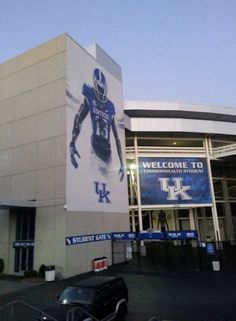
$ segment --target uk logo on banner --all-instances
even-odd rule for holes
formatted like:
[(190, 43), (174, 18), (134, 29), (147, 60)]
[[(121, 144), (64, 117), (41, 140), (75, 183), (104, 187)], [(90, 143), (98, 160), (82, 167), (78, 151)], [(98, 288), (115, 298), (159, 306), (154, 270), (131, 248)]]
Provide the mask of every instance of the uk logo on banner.
[(181, 157), (177, 158), (167, 157), (163, 158), (153, 157), (139, 157), (139, 175), (140, 181), (141, 201), (142, 205), (169, 205), (206, 204), (210, 205), (212, 201), (209, 182), (207, 163), (205, 158), (199, 158)]
[(170, 185), (169, 183), (170, 179), (165, 177), (163, 178), (159, 178), (160, 186), (161, 190), (167, 193), (168, 193), (167, 200), (178, 200), (178, 196), (179, 197), (183, 200), (190, 200), (193, 198), (186, 192), (191, 189), (191, 185), (183, 186), (182, 181), (183, 183), (183, 178), (181, 177), (176, 177), (172, 178), (174, 185)]
[(95, 191), (98, 196), (98, 202), (101, 203), (111, 203), (110, 199), (109, 198), (110, 191), (107, 190), (107, 184), (104, 183), (94, 182), (95, 186)]

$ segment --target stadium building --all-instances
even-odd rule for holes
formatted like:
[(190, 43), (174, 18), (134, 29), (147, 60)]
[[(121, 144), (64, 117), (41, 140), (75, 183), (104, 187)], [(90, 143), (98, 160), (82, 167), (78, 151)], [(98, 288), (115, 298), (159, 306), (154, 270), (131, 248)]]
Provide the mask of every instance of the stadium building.
[[(133, 231), (139, 225), (143, 231), (149, 228), (156, 230), (160, 228), (160, 221), (158, 227), (158, 211), (165, 209), (167, 224), (170, 230), (197, 230), (200, 241), (204, 242), (208, 239), (235, 242), (235, 146), (235, 110), (231, 108), (188, 104), (175, 102), (139, 101), (127, 101), (125, 105), (126, 133), (126, 149), (129, 183), (130, 220)], [(195, 188), (194, 195), (189, 193), (190, 187), (183, 189), (184, 178), (191, 185), (190, 175)], [(181, 178), (181, 183), (178, 187), (176, 176)], [(169, 198), (163, 199), (161, 193), (168, 194)], [(143, 170), (144, 161), (147, 168)], [(206, 174), (207, 180), (202, 177)], [(141, 174), (142, 178), (136, 179)], [(135, 170), (139, 165), (139, 171)], [(144, 176), (151, 176), (149, 179)]]
[[(26, 271), (39, 269), (41, 265), (55, 265), (57, 272), (66, 277), (93, 270), (95, 258), (107, 257), (109, 264), (121, 262), (130, 257), (131, 244), (114, 241), (119, 237), (130, 241), (138, 233), (160, 238), (168, 232), (176, 233), (196, 231), (199, 243), (210, 241), (235, 243), (236, 192), (235, 157), (236, 112), (233, 108), (196, 105), (172, 102), (144, 101), (123, 101), (121, 69), (97, 44), (84, 49), (68, 35), (64, 34), (4, 63), (0, 68), (0, 256), (4, 261), (6, 274), (22, 274)], [(144, 248), (143, 240), (140, 248)]]

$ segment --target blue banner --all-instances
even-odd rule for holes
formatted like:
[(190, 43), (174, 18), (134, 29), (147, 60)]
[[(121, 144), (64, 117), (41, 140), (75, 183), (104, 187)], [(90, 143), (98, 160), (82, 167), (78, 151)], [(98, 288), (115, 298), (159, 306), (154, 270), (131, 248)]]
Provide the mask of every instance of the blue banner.
[(71, 245), (75, 245), (93, 242), (102, 241), (106, 241), (110, 240), (114, 241), (125, 240), (131, 240), (129, 241), (136, 240), (180, 240), (193, 239), (197, 239), (198, 235), (197, 236), (197, 231), (193, 230), (184, 230), (182, 231), (178, 231), (156, 232), (150, 232), (144, 231), (139, 233), (131, 232), (118, 232), (106, 233), (86, 235), (74, 236), (70, 236), (65, 238), (65, 242), (67, 246)]
[(212, 204), (208, 174), (206, 159), (204, 158), (185, 158), (181, 157), (177, 158), (167, 157), (163, 158), (153, 157), (139, 157), (139, 173), (140, 181), (141, 201), (142, 205), (174, 205), (203, 204)]
[(165, 239), (165, 235), (164, 232), (151, 232), (153, 233), (146, 232), (142, 232), (138, 234), (138, 239), (141, 240), (163, 240)]
[(112, 240), (132, 240), (136, 239), (136, 233), (132, 232), (113, 232), (112, 235)]
[(111, 234), (109, 233), (103, 233), (99, 234), (84, 235), (76, 236), (72, 236), (66, 237), (65, 241), (66, 245), (74, 245), (86, 243), (92, 242), (103, 241), (111, 240)]
[(195, 239), (199, 238), (198, 237), (197, 231), (193, 230), (184, 230), (180, 231), (169, 231), (165, 232), (166, 234), (166, 238), (170, 240), (184, 240), (191, 239), (189, 240)]
[(188, 240), (196, 239), (198, 238), (197, 231), (193, 230), (179, 230), (177, 231), (156, 232), (148, 233), (150, 232), (144, 232), (138, 233), (138, 239), (141, 240), (185, 240), (190, 239)]

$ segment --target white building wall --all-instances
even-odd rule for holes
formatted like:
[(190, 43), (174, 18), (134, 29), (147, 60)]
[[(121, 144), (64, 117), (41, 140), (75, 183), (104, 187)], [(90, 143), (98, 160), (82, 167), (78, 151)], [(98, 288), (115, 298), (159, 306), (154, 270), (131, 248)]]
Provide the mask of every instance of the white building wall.
[(129, 101), (125, 101), (125, 110), (148, 110), (171, 111), (180, 111), (206, 113), (215, 113), (223, 115), (236, 115), (236, 111), (235, 108), (229, 107), (210, 105), (193, 104), (181, 102), (171, 101), (146, 101), (138, 100), (140, 101), (131, 100), (127, 100)]
[(177, 132), (200, 133), (217, 134), (234, 135), (236, 127), (234, 123), (219, 121), (211, 121), (199, 119), (190, 119), (168, 118), (135, 118), (127, 119), (126, 117), (126, 128), (132, 131), (137, 132), (141, 131), (146, 132)]
[(0, 224), (1, 228), (3, 225), (5, 228), (6, 229), (1, 229), (0, 237), (0, 241), (1, 247), (2, 248), (0, 257), (5, 259), (4, 261), (5, 269), (8, 269), (9, 263), (9, 257), (8, 252), (9, 248), (10, 230), (10, 224), (9, 219), (10, 219), (8, 210), (0, 210)]
[[(89, 84), (92, 84), (92, 72), (95, 66), (101, 66), (116, 80), (112, 80), (111, 87), (115, 87), (118, 94), (121, 90), (121, 68), (97, 45), (92, 46), (86, 51), (81, 47), (72, 39), (68, 37), (67, 42), (68, 49), (67, 53), (68, 68), (67, 70), (68, 88), (77, 94), (77, 98), (81, 96), (81, 84), (77, 85), (77, 77), (84, 81), (88, 78), (87, 75), (89, 72)], [(66, 237), (72, 236), (91, 235), (103, 233), (109, 233), (119, 231), (129, 231), (128, 194), (125, 185), (124, 193), (115, 195), (120, 201), (124, 196), (127, 204), (127, 211), (125, 214), (123, 210), (125, 202), (122, 203), (122, 210), (115, 212), (114, 210), (103, 212), (100, 208), (95, 211), (66, 211)], [(89, 271), (93, 269), (92, 263), (95, 258), (106, 256), (111, 265), (112, 257), (111, 240), (66, 246), (66, 272), (68, 276)], [(80, 135), (78, 139), (78, 148), (84, 160), (86, 156), (82, 153), (86, 147), (90, 150), (90, 134), (84, 137), (83, 124)], [(89, 199), (91, 195), (87, 192), (87, 201), (89, 204)], [(86, 66), (80, 65), (86, 60)], [(89, 114), (85, 121), (89, 121), (90, 116)], [(117, 180), (118, 178), (118, 169), (114, 169), (117, 171)], [(81, 106), (77, 105), (77, 110)], [(108, 88), (108, 98), (109, 96), (109, 87)], [(75, 68), (74, 64), (78, 64)], [(71, 139), (69, 135), (68, 141)], [(76, 180), (75, 184), (79, 184)], [(71, 130), (68, 134), (71, 135)], [(85, 185), (84, 189), (87, 190)], [(80, 163), (78, 168), (80, 169)]]
[[(65, 52), (66, 35), (62, 35), (19, 56), (1, 65), (0, 71), (0, 203), (19, 204), (23, 201), (36, 200), (37, 204), (36, 214), (35, 251), (34, 268), (38, 269), (41, 264), (56, 264), (65, 267), (64, 244), (65, 222), (63, 205), (65, 201), (65, 143), (66, 137), (65, 108)], [(14, 268), (14, 251), (11, 244), (15, 239), (15, 231), (10, 236), (9, 243), (4, 235), (0, 250), (0, 257), (4, 258), (5, 262), (9, 262), (6, 272), (12, 273)], [(7, 229), (7, 217), (5, 223), (1, 225), (0, 229)], [(16, 221), (12, 221), (8, 229), (12, 231)]]

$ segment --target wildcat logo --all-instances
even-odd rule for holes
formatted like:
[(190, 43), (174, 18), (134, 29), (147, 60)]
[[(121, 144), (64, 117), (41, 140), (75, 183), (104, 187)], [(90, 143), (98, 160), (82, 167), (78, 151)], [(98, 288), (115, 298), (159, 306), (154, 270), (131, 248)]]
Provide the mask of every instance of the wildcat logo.
[(184, 186), (182, 184), (183, 179), (180, 177), (172, 178), (172, 180), (174, 183), (174, 185), (169, 185), (170, 178), (163, 178), (159, 178), (161, 190), (168, 193), (167, 200), (172, 200), (170, 201), (178, 200), (179, 196), (181, 199), (182, 200), (192, 200), (192, 197), (186, 192), (191, 189), (191, 186), (190, 185)]
[(110, 192), (111, 191), (106, 190), (107, 185), (104, 183), (94, 182), (95, 186), (95, 191), (98, 196), (98, 202), (101, 203), (111, 203), (111, 202), (108, 196), (109, 196)]

